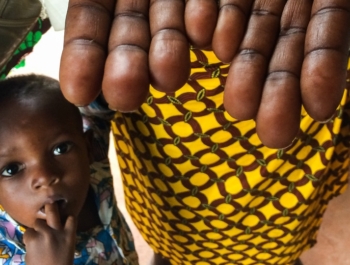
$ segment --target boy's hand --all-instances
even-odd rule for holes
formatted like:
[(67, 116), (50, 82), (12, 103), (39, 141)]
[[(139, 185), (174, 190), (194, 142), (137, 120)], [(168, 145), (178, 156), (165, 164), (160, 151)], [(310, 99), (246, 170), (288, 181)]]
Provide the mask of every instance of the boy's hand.
[(25, 233), (23, 238), (26, 248), (27, 253), (25, 259), (27, 265), (35, 265), (40, 264), (51, 265), (69, 265), (73, 264), (76, 232), (76, 219), (70, 215), (65, 222), (64, 228), (61, 222), (57, 204), (45, 204), (46, 221), (41, 219), (37, 219), (34, 225), (34, 228), (28, 228)]

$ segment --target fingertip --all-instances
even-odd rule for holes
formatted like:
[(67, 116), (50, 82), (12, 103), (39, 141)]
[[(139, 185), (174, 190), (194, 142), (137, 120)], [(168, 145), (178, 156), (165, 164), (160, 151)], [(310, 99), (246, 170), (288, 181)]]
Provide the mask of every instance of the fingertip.
[(290, 75), (274, 74), (269, 78), (265, 84), (259, 109), (256, 119), (256, 129), (258, 137), (265, 146), (274, 149), (284, 149), (291, 145), (293, 141), (296, 137), (300, 129), (301, 105), (301, 101), (299, 81), (294, 75)]
[(75, 230), (77, 225), (77, 218), (73, 216), (71, 216), (71, 215), (67, 217), (65, 224), (65, 230), (73, 230), (71, 229)]
[[(224, 95), (224, 106), (228, 113), (234, 118), (240, 120), (245, 120), (254, 119), (257, 115), (261, 99), (264, 82), (265, 72), (265, 66), (261, 59), (253, 62), (245, 61), (244, 55), (236, 58), (233, 62), (230, 67), (225, 86)], [(244, 76), (241, 74), (244, 73)]]
[(66, 223), (73, 224), (76, 222), (77, 218), (71, 215), (70, 214), (67, 218)]
[[(61, 219), (60, 220), (60, 215), (57, 203), (46, 203), (45, 206), (46, 222), (48, 226), (54, 229), (58, 230), (62, 228)], [(37, 220), (42, 221), (44, 220), (39, 220), (39, 219)]]
[(291, 129), (291, 133), (285, 134), (277, 129), (278, 130), (274, 130), (268, 129), (266, 132), (266, 130), (259, 127), (259, 129), (257, 126), (257, 134), (259, 138), (263, 145), (271, 149), (285, 149), (292, 145), (294, 141), (295, 140), (299, 130), (299, 127), (294, 127), (298, 130), (295, 131)]
[(185, 5), (185, 1), (174, 0), (172, 1), (161, 1), (151, 0), (150, 9), (150, 28), (152, 38), (149, 53), (149, 62), (150, 78), (152, 86), (159, 91), (168, 92), (174, 92), (183, 86), (188, 80), (190, 73), (190, 49), (188, 40), (186, 36), (184, 20)]
[(61, 61), (61, 66), (59, 76), (61, 89), (64, 96), (68, 101), (78, 106), (85, 106), (92, 102), (100, 93), (106, 55), (105, 51), (95, 45), (76, 45), (72, 44), (65, 47), (62, 54)]
[(104, 97), (110, 108), (122, 112), (131, 112), (137, 110), (145, 100), (149, 92), (149, 85), (148, 54), (143, 50), (134, 46), (123, 45), (125, 46), (120, 46), (112, 51), (107, 58), (104, 78), (102, 84), (102, 89)]
[(152, 86), (156, 89), (163, 92), (173, 92), (181, 88), (188, 80), (191, 70), (189, 45), (187, 39), (180, 31), (174, 30), (164, 30), (159, 32), (153, 37), (149, 53), (149, 64)]
[(221, 9), (218, 20), (215, 30), (213, 34), (212, 44), (212, 48), (218, 59), (224, 62), (231, 62), (238, 50), (244, 35), (245, 29), (245, 20), (246, 18), (242, 16), (242, 14), (231, 8), (226, 7)]
[(256, 131), (259, 138), (263, 145), (269, 148), (274, 149), (283, 149), (287, 148), (292, 145), (297, 136), (300, 129), (300, 111), (298, 111), (296, 105), (296, 108), (290, 109), (288, 115), (284, 112), (280, 113), (262, 113), (259, 111), (256, 121)]
[(346, 59), (348, 55), (329, 50), (322, 50), (310, 53), (305, 59), (302, 67), (301, 82), (301, 92), (303, 105), (307, 113), (315, 120), (321, 122), (325, 122), (333, 116), (342, 99), (346, 85), (346, 76), (347, 72), (346, 69), (347, 63)]

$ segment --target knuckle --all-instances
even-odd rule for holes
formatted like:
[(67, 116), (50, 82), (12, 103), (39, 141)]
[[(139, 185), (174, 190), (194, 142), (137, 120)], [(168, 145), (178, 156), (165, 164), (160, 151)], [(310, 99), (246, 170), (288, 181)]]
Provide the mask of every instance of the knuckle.
[(287, 27), (281, 28), (280, 33), (280, 37), (285, 37), (294, 35), (299, 34), (305, 35), (306, 33), (306, 28), (302, 27), (296, 27), (290, 26), (292, 27)]
[(143, 12), (135, 10), (128, 10), (124, 11), (118, 12), (115, 14), (115, 18), (122, 17), (128, 17), (137, 20), (137, 19), (141, 19), (147, 21), (148, 21), (148, 15)]
[(279, 19), (280, 15), (270, 11), (266, 9), (262, 9), (258, 8), (260, 9), (253, 9), (252, 12), (252, 16), (266, 16), (264, 17), (269, 16), (278, 17)]
[(313, 16), (317, 16), (321, 15), (321, 16), (325, 15), (329, 13), (344, 13), (350, 15), (350, 7), (345, 7), (338, 5), (336, 6), (329, 6), (323, 7), (316, 11), (313, 15)]
[(261, 51), (257, 49), (251, 48), (244, 48), (239, 51), (238, 56), (242, 58), (241, 59), (245, 60), (250, 61), (258, 59), (261, 59), (268, 60), (268, 57)]
[(288, 78), (295, 78), (299, 80), (301, 75), (294, 72), (287, 70), (275, 70), (277, 71), (272, 71), (268, 73), (266, 80), (286, 80)]
[(110, 16), (112, 15), (112, 11), (111, 8), (103, 4), (102, 1), (97, 1), (89, 0), (91, 1), (77, 3), (71, 0), (68, 9), (68, 11), (71, 12), (77, 9), (81, 11), (81, 10), (85, 11), (89, 13), (102, 13), (106, 14)]
[(248, 15), (247, 10), (246, 10), (239, 5), (234, 3), (225, 3), (221, 5), (220, 6), (220, 12), (222, 11), (229, 10), (233, 10), (237, 11), (241, 13), (246, 17), (248, 17)]

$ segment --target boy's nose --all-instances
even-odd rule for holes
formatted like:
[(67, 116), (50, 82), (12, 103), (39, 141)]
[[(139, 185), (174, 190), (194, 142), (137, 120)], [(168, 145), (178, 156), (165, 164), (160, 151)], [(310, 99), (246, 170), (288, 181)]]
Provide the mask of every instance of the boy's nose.
[(33, 189), (37, 189), (47, 187), (54, 185), (59, 182), (60, 177), (54, 164), (50, 163), (46, 163), (48, 164), (41, 164), (35, 167), (35, 169), (32, 173), (32, 181), (31, 185)]

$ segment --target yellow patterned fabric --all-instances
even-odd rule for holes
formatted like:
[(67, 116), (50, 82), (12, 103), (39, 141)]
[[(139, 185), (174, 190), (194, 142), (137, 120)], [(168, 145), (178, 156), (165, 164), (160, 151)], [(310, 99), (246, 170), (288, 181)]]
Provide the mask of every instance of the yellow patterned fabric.
[(346, 91), (334, 119), (325, 124), (317, 123), (303, 112), (300, 132), (292, 146), (283, 150), (270, 149), (262, 145), (256, 134), (254, 121), (237, 121), (228, 115), (223, 106), (223, 87), (229, 67), (220, 63), (211, 52), (191, 50), (192, 72), (188, 83), (180, 90), (172, 94), (165, 94), (152, 89), (147, 102), (135, 113), (116, 113), (112, 126), (115, 139), (115, 145), (122, 174), (127, 208), (141, 234), (154, 250), (170, 260), (172, 264), (200, 265), (213, 264), (292, 264), (302, 252), (313, 245), (324, 212), (330, 199), (344, 191), (347, 185), (349, 162), (349, 120), (347, 103), (348, 95)]

